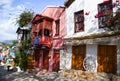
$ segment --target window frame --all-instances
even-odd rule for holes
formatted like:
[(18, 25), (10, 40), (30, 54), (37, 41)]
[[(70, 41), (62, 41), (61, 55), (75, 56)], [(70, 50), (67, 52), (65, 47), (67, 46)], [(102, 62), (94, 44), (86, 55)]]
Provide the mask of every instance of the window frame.
[[(109, 16), (110, 18), (111, 13), (113, 13), (112, 2), (112, 0), (109, 0), (109, 1), (98, 4), (98, 17), (99, 15), (98, 20), (98, 24), (99, 28), (104, 28), (108, 26), (107, 23)], [(99, 8), (103, 6), (103, 7), (105, 9)], [(109, 8), (108, 9), (108, 7), (109, 7)]]
[(50, 30), (45, 28), (44, 31), (44, 36), (50, 36)]
[(59, 19), (55, 21), (56, 27), (56, 29), (55, 36), (59, 36), (60, 32), (60, 20)]
[[(74, 31), (75, 33), (84, 31), (84, 10), (80, 10), (80, 11), (74, 13)], [(76, 21), (76, 16), (79, 14), (81, 14), (81, 19), (77, 19)], [(77, 28), (77, 23), (78, 25), (78, 26), (82, 26), (78, 31)], [(80, 24), (81, 24), (82, 25), (80, 25)]]

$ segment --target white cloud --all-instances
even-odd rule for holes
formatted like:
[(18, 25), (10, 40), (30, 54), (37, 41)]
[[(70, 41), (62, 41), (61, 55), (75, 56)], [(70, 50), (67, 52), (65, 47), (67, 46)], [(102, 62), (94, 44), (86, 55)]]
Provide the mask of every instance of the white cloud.
[(0, 0), (0, 4), (9, 4), (14, 0)]
[(25, 8), (23, 4), (19, 5), (15, 8), (22, 11), (26, 9)]
[(0, 23), (1, 24), (0, 27), (1, 31), (0, 29), (0, 41), (7, 40), (12, 40), (16, 39), (16, 33), (17, 25), (15, 25), (16, 21), (15, 23), (16, 20), (14, 16), (13, 15), (10, 19), (6, 20), (5, 20), (1, 22)]
[(18, 27), (16, 24), (15, 26), (16, 22), (16, 17), (17, 19), (19, 15), (22, 11), (26, 10), (25, 9), (24, 5), (18, 5), (15, 7), (13, 7), (11, 6), (13, 2), (13, 0), (0, 0), (0, 15), (3, 15), (1, 16), (0, 17), (0, 41), (9, 40), (13, 40), (17, 38), (16, 33), (16, 31)]

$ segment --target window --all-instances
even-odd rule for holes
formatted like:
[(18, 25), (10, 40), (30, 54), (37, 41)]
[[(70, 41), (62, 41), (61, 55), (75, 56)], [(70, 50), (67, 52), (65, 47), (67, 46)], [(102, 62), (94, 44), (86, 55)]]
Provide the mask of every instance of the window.
[(42, 30), (41, 28), (38, 34), (40, 36), (42, 36)]
[(102, 28), (107, 26), (107, 22), (108, 18), (112, 12), (112, 1), (110, 0), (111, 1), (104, 2), (98, 5), (98, 17), (99, 15), (98, 19), (99, 27)]
[(84, 30), (84, 11), (82, 10), (78, 12), (77, 12), (74, 14), (75, 18), (75, 32), (85, 31)]
[(46, 21), (46, 28), (51, 29), (52, 24), (51, 23), (50, 21)]
[(36, 37), (37, 36), (37, 32), (33, 32), (34, 36)]
[(46, 29), (44, 29), (44, 35), (46, 36), (50, 36), (50, 30)]
[(60, 20), (56, 20), (58, 21), (55, 21), (56, 25), (56, 34), (54, 35), (58, 36), (59, 34), (60, 22)]
[(55, 48), (54, 53), (60, 53), (60, 51), (56, 49)]

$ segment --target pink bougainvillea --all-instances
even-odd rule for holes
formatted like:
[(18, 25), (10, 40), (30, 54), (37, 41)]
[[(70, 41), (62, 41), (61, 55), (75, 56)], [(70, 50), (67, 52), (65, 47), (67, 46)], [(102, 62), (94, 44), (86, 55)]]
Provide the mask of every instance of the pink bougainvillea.
[(99, 18), (99, 15), (97, 14), (96, 13), (95, 18)]
[(89, 12), (86, 12), (85, 15), (89, 15), (90, 14), (90, 10)]
[(116, 2), (120, 2), (120, 0), (116, 0)]
[(110, 2), (109, 1), (105, 1), (102, 3), (106, 4)]

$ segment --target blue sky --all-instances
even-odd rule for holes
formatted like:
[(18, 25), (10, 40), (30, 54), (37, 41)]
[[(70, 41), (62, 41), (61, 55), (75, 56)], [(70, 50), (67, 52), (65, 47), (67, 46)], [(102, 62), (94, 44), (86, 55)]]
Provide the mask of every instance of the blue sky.
[(0, 42), (4, 41), (5, 40), (13, 40), (17, 39), (16, 31), (18, 27), (18, 25), (16, 23), (16, 18), (18, 18), (19, 14), (25, 10), (27, 10), (25, 9), (31, 10), (35, 12), (35, 14), (40, 13), (41, 13), (46, 6), (63, 6), (63, 5), (66, 0), (0, 0)]

